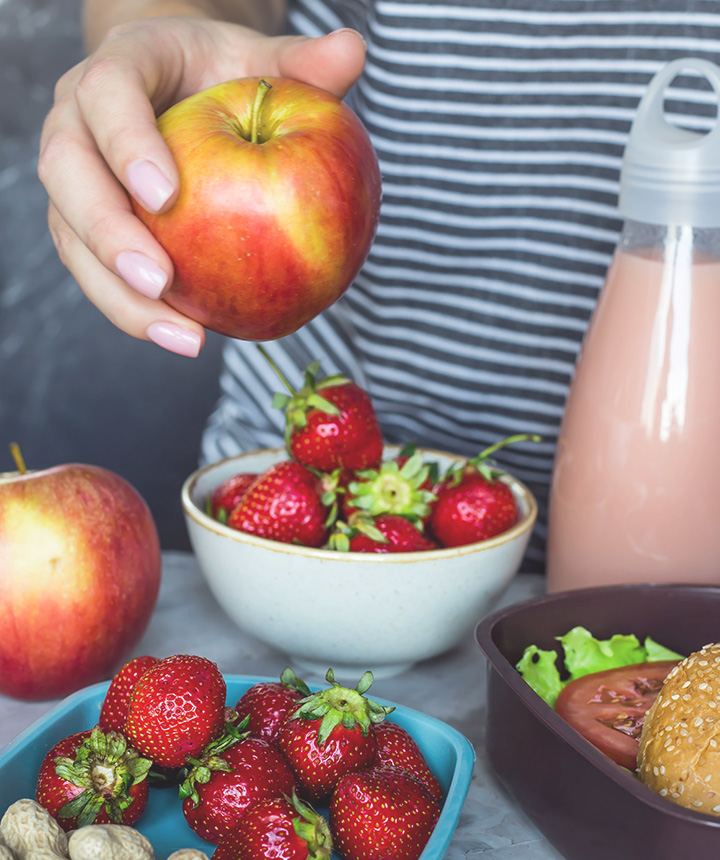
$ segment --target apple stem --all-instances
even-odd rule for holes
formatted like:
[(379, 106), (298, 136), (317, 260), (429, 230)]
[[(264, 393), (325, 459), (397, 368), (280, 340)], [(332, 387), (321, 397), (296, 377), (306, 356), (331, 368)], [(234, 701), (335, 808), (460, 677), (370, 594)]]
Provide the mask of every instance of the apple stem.
[(260, 79), (252, 108), (250, 122), (250, 139), (251, 143), (258, 143), (258, 130), (261, 107), (267, 92), (273, 87), (263, 79)]
[(290, 393), (293, 395), (296, 393), (280, 369), (265, 349), (260, 343), (256, 343), (257, 348), (282, 382)]
[(18, 472), (23, 476), (27, 471), (25, 462), (18, 444), (13, 442), (8, 446), (15, 462)]

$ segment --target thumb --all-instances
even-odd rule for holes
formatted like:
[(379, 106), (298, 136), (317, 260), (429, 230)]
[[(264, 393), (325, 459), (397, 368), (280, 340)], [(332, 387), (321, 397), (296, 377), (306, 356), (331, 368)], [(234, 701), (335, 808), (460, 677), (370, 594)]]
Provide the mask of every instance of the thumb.
[(298, 80), (328, 91), (342, 99), (361, 74), (365, 60), (365, 42), (360, 33), (352, 29), (343, 29), (318, 38), (294, 37), (282, 41), (277, 58), (278, 71), (281, 76)]

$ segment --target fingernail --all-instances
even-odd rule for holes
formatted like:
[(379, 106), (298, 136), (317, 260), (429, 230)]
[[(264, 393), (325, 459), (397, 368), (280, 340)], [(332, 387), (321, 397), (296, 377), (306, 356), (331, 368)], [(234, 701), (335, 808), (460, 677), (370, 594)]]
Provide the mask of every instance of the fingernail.
[(127, 181), (129, 189), (134, 197), (147, 209), (152, 212), (158, 212), (173, 193), (174, 189), (171, 183), (154, 163), (144, 160), (137, 160), (129, 164), (127, 171)]
[(119, 275), (133, 288), (142, 294), (152, 299), (159, 299), (167, 283), (168, 278), (166, 273), (152, 260), (143, 254), (135, 251), (123, 251), (116, 257), (116, 268)]
[(161, 347), (175, 353), (189, 357), (195, 357), (199, 354), (201, 343), (200, 335), (168, 322), (155, 322), (150, 325), (146, 332), (148, 338)]
[(342, 33), (352, 33), (359, 38), (360, 38), (364, 45), (366, 42), (364, 38), (357, 30), (351, 28), (341, 28), (327, 34), (331, 36)]

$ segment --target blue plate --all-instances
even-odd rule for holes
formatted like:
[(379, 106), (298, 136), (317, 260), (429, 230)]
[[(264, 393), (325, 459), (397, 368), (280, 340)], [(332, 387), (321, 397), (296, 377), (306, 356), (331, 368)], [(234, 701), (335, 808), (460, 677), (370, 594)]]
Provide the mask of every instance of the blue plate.
[[(101, 683), (83, 689), (65, 699), (24, 731), (0, 753), (0, 815), (16, 800), (22, 797), (34, 797), (37, 775), (44, 756), (60, 740), (74, 733), (93, 727), (97, 722), (108, 684)], [(474, 748), (464, 736), (446, 723), (412, 709), (398, 706), (389, 717), (412, 734), (442, 786), (446, 798), (437, 824), (420, 860), (441, 860), (455, 830), (470, 785), (475, 759)], [(174, 850), (193, 847), (203, 851), (210, 857), (215, 847), (199, 838), (185, 823), (176, 788), (156, 788), (151, 790), (147, 808), (137, 827), (151, 841), (157, 860), (165, 860)], [(243, 693), (254, 684), (275, 679), (251, 676), (227, 675), (228, 703), (234, 705)]]

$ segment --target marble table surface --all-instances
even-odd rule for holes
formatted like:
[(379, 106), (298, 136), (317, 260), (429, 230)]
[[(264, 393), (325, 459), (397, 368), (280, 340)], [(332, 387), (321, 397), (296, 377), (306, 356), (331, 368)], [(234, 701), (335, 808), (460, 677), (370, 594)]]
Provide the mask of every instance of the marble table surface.
[[(561, 860), (560, 856), (513, 803), (489, 770), (484, 751), (484, 727), (486, 670), (485, 659), (471, 636), (450, 654), (420, 664), (397, 678), (376, 680), (372, 690), (375, 695), (422, 711), (447, 722), (466, 735), (476, 749), (477, 761), (471, 785), (459, 823), (444, 860)], [(288, 662), (282, 655), (240, 631), (227, 617), (210, 593), (191, 553), (171, 552), (163, 555), (163, 579), (158, 603), (150, 625), (134, 654), (151, 654), (160, 658), (175, 653), (196, 653), (214, 660), (223, 672), (277, 677)], [(57, 703), (53, 701), (27, 703), (0, 696), (0, 748)], [(515, 580), (499, 605), (508, 604), (542, 594), (543, 578), (532, 575), (519, 575)], [(323, 681), (303, 673), (309, 682)]]

